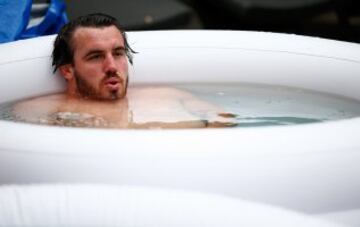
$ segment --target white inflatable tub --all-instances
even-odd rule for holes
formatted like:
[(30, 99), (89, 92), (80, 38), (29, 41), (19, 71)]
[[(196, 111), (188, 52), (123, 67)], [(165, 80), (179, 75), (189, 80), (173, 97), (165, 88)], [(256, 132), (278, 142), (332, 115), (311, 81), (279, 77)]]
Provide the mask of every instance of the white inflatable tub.
[[(122, 184), (192, 190), (223, 194), (257, 202), (267, 203), (303, 212), (322, 215), (351, 212), (359, 217), (360, 201), (360, 118), (312, 124), (252, 128), (165, 130), (116, 130), (55, 127), (0, 121), (0, 184), (73, 182)], [(130, 43), (137, 52), (131, 75), (131, 83), (222, 82), (240, 82), (290, 86), (337, 94), (360, 100), (360, 46), (356, 44), (291, 35), (253, 32), (229, 31), (149, 31), (149, 32), (129, 32)], [(0, 103), (37, 95), (62, 91), (65, 84), (58, 75), (52, 75), (50, 60), (53, 36), (39, 38), (0, 45)]]
[(185, 226), (194, 227), (202, 226), (221, 227), (225, 226), (232, 227), (237, 227), (241, 226), (252, 227), (272, 226), (281, 227), (295, 226), (300, 227), (346, 227), (339, 224), (308, 215), (265, 204), (261, 204), (236, 198), (206, 193), (199, 193), (180, 190), (166, 190), (157, 188), (94, 184), (41, 184), (43, 185), (9, 186), (0, 186), (0, 226), (97, 226), (107, 226), (138, 227), (148, 226), (165, 227), (181, 227)]

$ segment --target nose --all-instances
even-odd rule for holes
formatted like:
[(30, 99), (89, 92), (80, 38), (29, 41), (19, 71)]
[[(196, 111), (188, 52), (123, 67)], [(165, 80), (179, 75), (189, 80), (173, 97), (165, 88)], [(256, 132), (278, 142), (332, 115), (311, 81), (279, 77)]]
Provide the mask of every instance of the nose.
[(104, 60), (104, 71), (107, 72), (116, 72), (117, 70), (116, 63), (114, 57), (110, 54), (106, 55), (106, 56)]

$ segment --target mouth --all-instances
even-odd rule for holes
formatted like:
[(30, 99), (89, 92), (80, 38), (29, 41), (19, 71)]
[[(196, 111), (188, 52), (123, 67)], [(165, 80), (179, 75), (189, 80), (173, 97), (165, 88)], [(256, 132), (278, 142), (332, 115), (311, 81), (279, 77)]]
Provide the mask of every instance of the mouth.
[(113, 77), (112, 78), (106, 79), (105, 82), (105, 87), (111, 91), (115, 91), (119, 89), (121, 85), (121, 80), (119, 78)]

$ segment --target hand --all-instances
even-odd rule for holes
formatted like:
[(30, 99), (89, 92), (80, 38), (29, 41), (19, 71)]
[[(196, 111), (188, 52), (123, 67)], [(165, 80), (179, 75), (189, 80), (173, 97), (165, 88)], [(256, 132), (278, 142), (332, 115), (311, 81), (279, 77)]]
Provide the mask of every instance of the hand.
[(222, 113), (217, 113), (214, 115), (208, 118), (208, 127), (218, 128), (219, 127), (234, 127), (238, 125), (238, 124), (236, 120), (237, 115), (230, 113), (224, 112), (220, 112)]

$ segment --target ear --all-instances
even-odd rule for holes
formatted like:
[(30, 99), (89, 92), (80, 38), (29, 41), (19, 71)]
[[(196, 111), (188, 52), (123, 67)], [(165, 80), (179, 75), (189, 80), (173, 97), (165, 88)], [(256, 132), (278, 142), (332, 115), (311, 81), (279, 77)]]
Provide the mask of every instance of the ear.
[(74, 77), (74, 69), (72, 65), (70, 64), (65, 64), (67, 65), (63, 65), (59, 67), (60, 74), (68, 81), (73, 79)]

